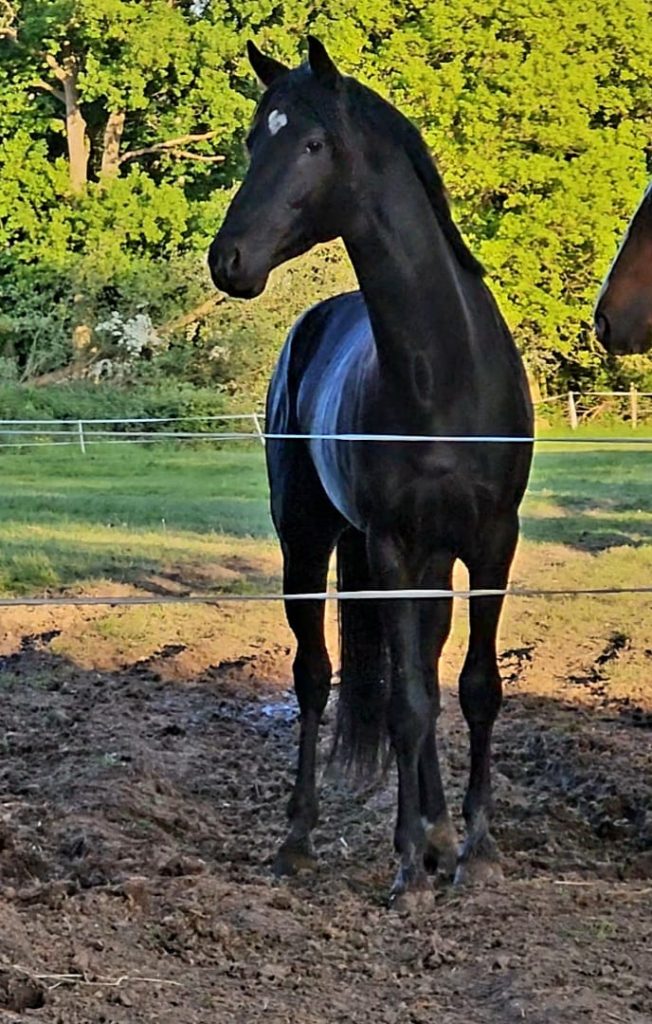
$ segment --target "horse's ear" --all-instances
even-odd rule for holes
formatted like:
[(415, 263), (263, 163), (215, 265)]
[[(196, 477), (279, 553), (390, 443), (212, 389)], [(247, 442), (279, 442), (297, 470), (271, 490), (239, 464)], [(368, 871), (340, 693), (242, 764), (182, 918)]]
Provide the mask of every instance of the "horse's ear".
[(323, 44), (313, 36), (309, 34), (308, 39), (308, 59), (310, 68), (317, 79), (323, 84), (332, 87), (336, 86), (341, 78), (340, 72), (331, 58)]
[(259, 79), (265, 87), (268, 87), (281, 76), (287, 74), (290, 69), (280, 62), (272, 58), (267, 56), (260, 51), (253, 41), (249, 40), (247, 43), (247, 51), (249, 60), (254, 71)]

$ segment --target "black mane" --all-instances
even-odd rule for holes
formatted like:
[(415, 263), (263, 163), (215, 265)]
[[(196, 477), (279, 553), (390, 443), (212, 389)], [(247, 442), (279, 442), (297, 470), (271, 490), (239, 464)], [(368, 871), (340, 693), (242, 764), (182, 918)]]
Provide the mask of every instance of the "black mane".
[(381, 132), (392, 137), (405, 151), (425, 191), (437, 220), (460, 265), (477, 276), (485, 274), (482, 265), (469, 249), (452, 217), (443, 181), (433, 158), (417, 128), (398, 110), (372, 90), (353, 79), (346, 79), (354, 107), (359, 111), (362, 122), (373, 128), (374, 132)]

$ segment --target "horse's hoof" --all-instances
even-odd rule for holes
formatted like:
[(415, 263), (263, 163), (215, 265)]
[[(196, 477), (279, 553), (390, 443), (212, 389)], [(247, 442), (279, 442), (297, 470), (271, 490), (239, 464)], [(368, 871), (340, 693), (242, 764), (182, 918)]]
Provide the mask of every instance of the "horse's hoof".
[(400, 868), (389, 895), (388, 904), (390, 909), (403, 913), (412, 913), (430, 905), (433, 898), (433, 887), (427, 875), (423, 872), (414, 873)]
[(455, 830), (447, 814), (438, 822), (425, 827), (426, 837), (426, 849), (424, 855), (424, 865), (427, 872), (432, 875), (439, 875), (452, 879), (455, 874), (460, 852)]
[(293, 876), (302, 871), (314, 871), (318, 862), (310, 848), (306, 845), (299, 846), (285, 843), (278, 851), (273, 864), (273, 873), (278, 877)]
[(467, 886), (500, 884), (504, 879), (504, 874), (499, 861), (480, 857), (472, 857), (468, 859), (459, 861), (455, 874), (454, 883), (455, 887)]
[(424, 887), (406, 889), (402, 891), (392, 890), (389, 897), (388, 904), (390, 909), (402, 914), (413, 914), (430, 908), (433, 901), (433, 890), (431, 884)]
[(457, 848), (449, 848), (444, 850), (427, 849), (424, 858), (424, 867), (429, 876), (434, 879), (436, 884), (440, 886), (449, 883), (454, 879), (457, 870), (459, 853)]

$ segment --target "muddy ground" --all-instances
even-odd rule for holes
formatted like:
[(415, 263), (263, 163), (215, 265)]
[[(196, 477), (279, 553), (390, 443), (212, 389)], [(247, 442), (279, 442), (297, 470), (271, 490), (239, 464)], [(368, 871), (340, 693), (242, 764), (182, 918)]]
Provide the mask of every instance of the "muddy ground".
[[(504, 853), (505, 883), (485, 891), (434, 890), (431, 905), (408, 917), (384, 908), (392, 873), (393, 780), (371, 794), (354, 793), (340, 778), (324, 779), (318, 870), (289, 881), (273, 881), (268, 864), (284, 830), (284, 807), (292, 772), (297, 729), (294, 703), (288, 693), (290, 644), (277, 606), (193, 610), (196, 626), (190, 639), (188, 620), (161, 619), (147, 648), (148, 631), (122, 629), (131, 613), (104, 609), (16, 612), (4, 619), (0, 692), (0, 1020), (68, 1024), (158, 1024), (384, 1022), (471, 1024), (641, 1023), (652, 1021), (652, 702), (648, 683), (652, 652), (603, 616), (580, 645), (545, 632), (545, 611), (523, 617), (520, 631), (512, 622), (501, 650), (507, 697), (495, 738), (497, 835)], [(446, 688), (442, 728), (447, 784), (454, 812), (459, 812), (467, 762), (466, 735), (453, 686), (462, 647), (455, 640), (443, 672)]]

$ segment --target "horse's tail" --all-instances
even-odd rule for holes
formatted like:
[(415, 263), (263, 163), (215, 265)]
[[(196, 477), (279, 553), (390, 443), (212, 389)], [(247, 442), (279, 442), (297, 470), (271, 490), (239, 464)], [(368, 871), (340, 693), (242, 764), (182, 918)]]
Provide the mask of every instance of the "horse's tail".
[[(387, 714), (387, 655), (377, 602), (368, 600), (339, 601), (340, 655), (341, 664), (337, 724), (334, 753), (347, 767), (363, 778), (373, 777), (381, 766), (388, 747)], [(364, 534), (350, 527), (340, 537), (337, 547), (337, 579), (339, 592), (370, 589), (370, 577)]]

